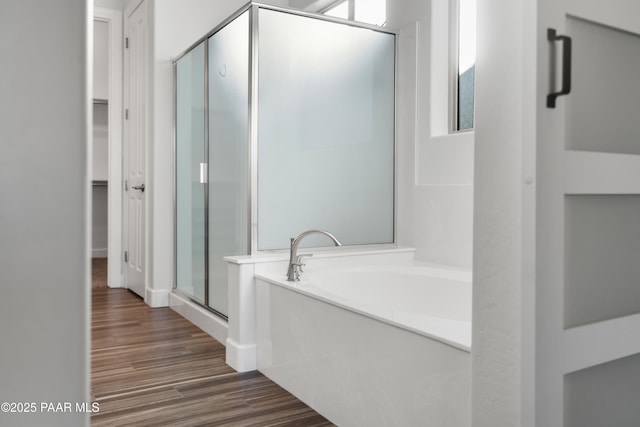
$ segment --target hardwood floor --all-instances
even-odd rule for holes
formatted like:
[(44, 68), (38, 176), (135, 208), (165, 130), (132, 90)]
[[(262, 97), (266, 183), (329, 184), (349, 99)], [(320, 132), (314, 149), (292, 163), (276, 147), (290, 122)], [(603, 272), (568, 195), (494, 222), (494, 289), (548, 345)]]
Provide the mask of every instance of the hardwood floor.
[(107, 258), (92, 258), (92, 271), (92, 288), (105, 288), (108, 286), (107, 263)]
[(236, 373), (224, 362), (226, 348), (198, 328), (168, 308), (151, 308), (129, 290), (94, 288), (92, 302), (92, 400), (99, 403), (99, 411), (91, 416), (92, 426), (332, 426), (328, 421), (283, 389), (258, 372)]

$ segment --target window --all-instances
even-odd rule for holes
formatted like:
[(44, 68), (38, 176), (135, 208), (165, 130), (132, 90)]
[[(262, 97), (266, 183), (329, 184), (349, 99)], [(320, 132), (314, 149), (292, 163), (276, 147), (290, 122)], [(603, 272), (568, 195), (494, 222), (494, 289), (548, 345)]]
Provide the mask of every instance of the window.
[(339, 0), (328, 6), (322, 13), (326, 15), (340, 18), (353, 20), (380, 26), (386, 25), (386, 0)]
[(476, 50), (476, 0), (458, 0), (457, 17), (457, 48), (455, 102), (455, 112), (454, 131), (461, 131), (473, 129), (474, 123), (475, 68)]

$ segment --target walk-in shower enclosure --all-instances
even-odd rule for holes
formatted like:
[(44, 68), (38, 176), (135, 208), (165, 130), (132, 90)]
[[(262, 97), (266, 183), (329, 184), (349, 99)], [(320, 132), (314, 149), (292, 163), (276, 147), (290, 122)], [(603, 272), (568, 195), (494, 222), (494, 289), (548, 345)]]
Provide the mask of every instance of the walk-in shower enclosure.
[[(292, 237), (307, 229), (324, 229), (333, 233), (346, 245), (394, 243), (394, 195), (395, 35), (385, 29), (251, 2), (174, 60), (175, 80), (175, 145), (176, 289), (225, 317), (227, 313), (227, 267), (222, 257), (286, 249)], [(314, 246), (328, 246), (332, 243), (318, 238), (307, 242)]]

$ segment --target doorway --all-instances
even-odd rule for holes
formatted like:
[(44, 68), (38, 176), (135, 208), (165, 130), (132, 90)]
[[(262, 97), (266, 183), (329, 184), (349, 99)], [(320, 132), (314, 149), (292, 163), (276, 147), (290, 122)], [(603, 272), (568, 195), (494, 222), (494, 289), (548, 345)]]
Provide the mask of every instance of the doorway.
[(122, 175), (122, 11), (95, 7), (94, 11), (93, 30), (94, 37), (93, 72), (93, 138), (90, 150), (92, 157), (92, 228), (92, 270), (100, 279), (101, 286), (116, 287), (124, 286), (122, 275), (122, 193), (121, 189)]

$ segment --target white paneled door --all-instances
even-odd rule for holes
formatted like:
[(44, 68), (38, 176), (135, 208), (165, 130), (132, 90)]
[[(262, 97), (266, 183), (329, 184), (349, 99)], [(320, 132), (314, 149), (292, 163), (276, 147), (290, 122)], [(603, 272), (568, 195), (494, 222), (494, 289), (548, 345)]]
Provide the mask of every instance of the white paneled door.
[(535, 425), (576, 427), (603, 426), (640, 426), (640, 126), (640, 3), (636, 0), (539, 0), (538, 59), (536, 250), (536, 416)]
[(124, 191), (123, 210), (123, 224), (124, 260), (125, 264), (124, 275), (126, 286), (140, 296), (145, 297), (146, 245), (146, 209), (148, 190), (146, 183), (146, 149), (148, 132), (147, 127), (146, 89), (148, 80), (147, 69), (147, 54), (148, 50), (146, 2), (142, 1), (137, 7), (129, 9), (125, 12), (125, 92), (124, 96), (125, 116), (123, 158)]

